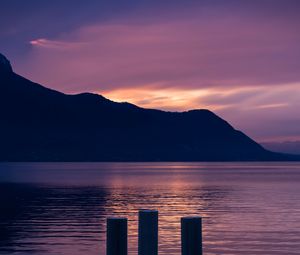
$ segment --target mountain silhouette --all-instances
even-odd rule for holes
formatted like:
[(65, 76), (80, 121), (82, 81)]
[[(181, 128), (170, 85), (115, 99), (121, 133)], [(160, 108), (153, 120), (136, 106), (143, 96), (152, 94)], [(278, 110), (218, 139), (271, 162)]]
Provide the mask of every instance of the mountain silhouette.
[(294, 160), (293, 156), (268, 151), (241, 132), (236, 130), (228, 123), (210, 111), (206, 110), (194, 110), (183, 112), (170, 112), (141, 108), (129, 103), (117, 103), (97, 94), (85, 93), (74, 95), (68, 95), (49, 89), (31, 81), (13, 72), (10, 62), (0, 53), (0, 114), (1, 118), (0, 137), (0, 161), (259, 161), (282, 160)]

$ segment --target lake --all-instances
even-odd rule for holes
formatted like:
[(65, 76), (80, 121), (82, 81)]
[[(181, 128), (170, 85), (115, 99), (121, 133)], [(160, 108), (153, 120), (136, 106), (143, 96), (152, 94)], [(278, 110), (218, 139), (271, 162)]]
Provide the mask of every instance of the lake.
[(199, 215), (203, 217), (203, 234), (204, 254), (227, 254), (236, 255), (249, 254), (253, 255), (266, 254), (299, 254), (300, 248), (300, 163), (0, 163), (0, 170), (0, 254), (87, 255), (105, 254), (106, 216), (128, 216), (129, 240), (129, 254), (137, 254), (137, 213), (139, 209), (159, 209), (159, 254), (180, 255), (180, 217)]

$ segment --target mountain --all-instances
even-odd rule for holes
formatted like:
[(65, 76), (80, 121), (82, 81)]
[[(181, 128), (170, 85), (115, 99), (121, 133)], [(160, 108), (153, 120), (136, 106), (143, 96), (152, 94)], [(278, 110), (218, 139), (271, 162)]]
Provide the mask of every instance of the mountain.
[(150, 109), (144, 109), (128, 103), (116, 103), (96, 94), (86, 93), (75, 95), (68, 95), (46, 88), (19, 75), (14, 73), (9, 61), (2, 55), (0, 55), (0, 114), (1, 118), (0, 137), (0, 161), (250, 161), (289, 160), (296, 159), (291, 156), (267, 151), (261, 146), (241, 132), (236, 130), (224, 120), (207, 110), (193, 110), (185, 112), (168, 112)]

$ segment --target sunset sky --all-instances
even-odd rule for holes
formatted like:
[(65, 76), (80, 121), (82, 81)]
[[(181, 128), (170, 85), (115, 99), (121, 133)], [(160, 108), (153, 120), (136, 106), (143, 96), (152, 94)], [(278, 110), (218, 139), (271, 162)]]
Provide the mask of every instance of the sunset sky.
[(300, 0), (180, 0), (91, 0), (87, 1), (71, 0), (36, 1), (32, 0), (2, 0), (0, 6), (0, 51), (9, 58), (16, 72), (32, 80), (52, 88), (68, 93), (78, 93), (87, 91), (101, 94), (115, 101), (128, 101), (143, 107), (179, 111), (197, 108), (207, 108), (213, 111), (258, 141), (300, 141)]

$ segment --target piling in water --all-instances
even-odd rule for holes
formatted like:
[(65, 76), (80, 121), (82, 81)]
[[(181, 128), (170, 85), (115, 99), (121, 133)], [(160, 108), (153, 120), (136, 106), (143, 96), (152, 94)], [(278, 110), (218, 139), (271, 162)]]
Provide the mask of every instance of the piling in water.
[[(138, 238), (138, 255), (158, 255), (158, 211), (154, 210), (140, 210), (139, 213)], [(201, 217), (183, 217), (181, 220), (181, 245), (182, 255), (203, 255), (202, 246), (202, 221)], [(107, 246), (106, 255), (128, 255), (127, 226), (127, 218), (107, 218), (107, 237), (106, 244)]]
[(181, 235), (182, 251), (182, 255), (202, 255), (202, 221), (201, 217), (185, 217), (181, 218)]
[(107, 241), (106, 239), (107, 247), (106, 254), (109, 255), (126, 255), (128, 254), (127, 233), (127, 218), (108, 218), (107, 221)]
[(138, 234), (138, 255), (157, 255), (158, 253), (158, 211), (154, 210), (140, 210), (139, 213)]

